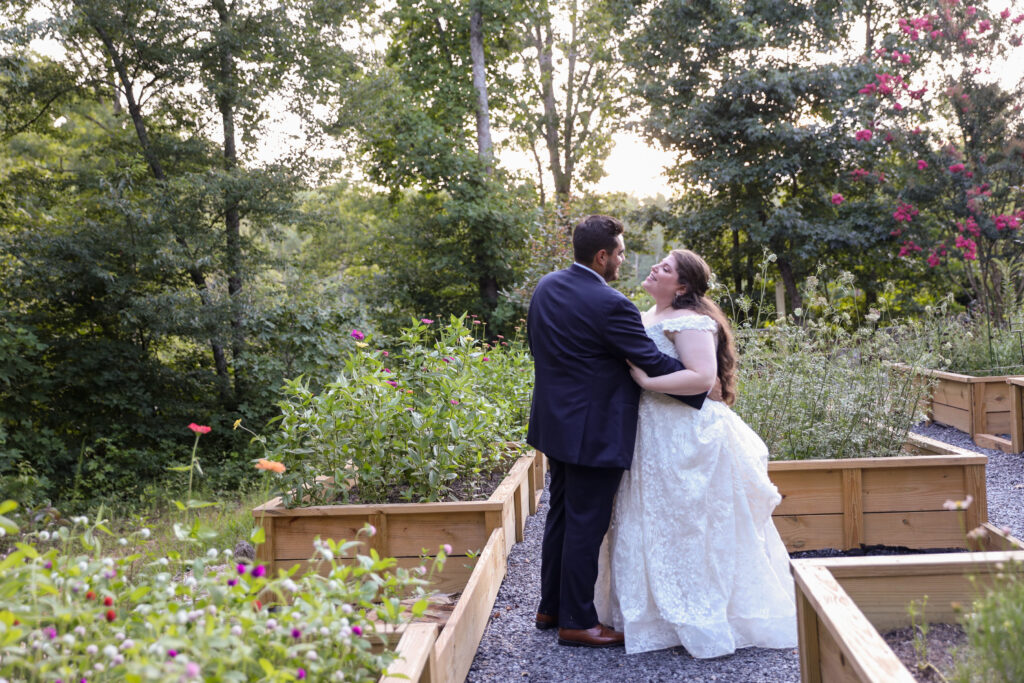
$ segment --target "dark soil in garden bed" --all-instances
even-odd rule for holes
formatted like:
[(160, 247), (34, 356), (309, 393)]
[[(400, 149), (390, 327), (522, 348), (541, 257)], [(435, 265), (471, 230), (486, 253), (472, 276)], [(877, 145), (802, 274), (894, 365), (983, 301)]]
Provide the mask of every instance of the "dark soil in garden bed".
[(921, 683), (944, 683), (951, 678), (958, 662), (962, 660), (968, 638), (963, 628), (955, 624), (930, 624), (924, 632), (918, 627), (906, 627), (883, 634), (883, 638), (910, 673)]
[(850, 557), (900, 555), (939, 553), (957, 553), (968, 552), (963, 548), (945, 548), (923, 549), (910, 548), (902, 546), (868, 545), (863, 544), (859, 547), (847, 550), (830, 549), (790, 552), (791, 559)]
[[(440, 500), (445, 501), (466, 501), (487, 500), (500, 484), (508, 473), (515, 461), (515, 459), (507, 463), (500, 464), (492, 470), (479, 472), (473, 476), (454, 480), (448, 485), (448, 493)], [(406, 493), (407, 489), (399, 485), (395, 485), (390, 488), (384, 501), (374, 500), (369, 504), (384, 503), (400, 503), (423, 502), (417, 499), (410, 500)], [(334, 502), (338, 504), (368, 504), (360, 496), (359, 487), (355, 486), (349, 489), (347, 501), (340, 498)]]

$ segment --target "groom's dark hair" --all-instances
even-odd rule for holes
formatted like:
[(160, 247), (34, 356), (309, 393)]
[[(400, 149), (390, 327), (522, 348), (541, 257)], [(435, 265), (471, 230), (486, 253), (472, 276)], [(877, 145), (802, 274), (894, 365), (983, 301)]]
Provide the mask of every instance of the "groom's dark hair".
[(603, 215), (592, 215), (579, 222), (574, 229), (572, 238), (575, 261), (585, 265), (591, 264), (599, 251), (603, 249), (611, 253), (617, 245), (616, 237), (624, 232), (623, 223), (615, 218)]

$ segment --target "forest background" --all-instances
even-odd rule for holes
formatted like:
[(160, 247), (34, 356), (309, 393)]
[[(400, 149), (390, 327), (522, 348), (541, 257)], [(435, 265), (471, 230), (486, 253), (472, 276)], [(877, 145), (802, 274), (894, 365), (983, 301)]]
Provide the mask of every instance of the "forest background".
[[(216, 493), (245, 489), (260, 449), (236, 421), (261, 434), (275, 415), (285, 381), (303, 375), (314, 386), (327, 382), (365, 335), (393, 336), (404, 323), (468, 313), (480, 320), (482, 340), (516, 335), (536, 281), (570, 262), (569, 231), (578, 218), (598, 211), (626, 219), (630, 267), (619, 286), (632, 295), (646, 267), (668, 247), (685, 245), (703, 254), (717, 273), (718, 295), (738, 324), (774, 324), (776, 307), (803, 311), (806, 277), (849, 272), (857, 285), (846, 302), (852, 326), (877, 309), (914, 317), (951, 294), (953, 309), (1010, 325), (1024, 293), (1024, 131), (1020, 39), (1024, 11), (1004, 0), (976, 6), (953, 0), (686, 1), (366, 0), (0, 0), (0, 495), (33, 506), (49, 500), (70, 511), (109, 503), (129, 509), (164, 498), (173, 466), (190, 460), (189, 422), (210, 425), (204, 485)], [(616, 137), (628, 131), (668, 155), (669, 198), (597, 191)]]

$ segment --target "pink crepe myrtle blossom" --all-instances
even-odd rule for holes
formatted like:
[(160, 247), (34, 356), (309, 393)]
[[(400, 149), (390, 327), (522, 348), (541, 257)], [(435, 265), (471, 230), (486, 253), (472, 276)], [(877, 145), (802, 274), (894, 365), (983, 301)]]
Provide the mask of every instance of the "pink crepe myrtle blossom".
[(894, 105), (894, 110), (896, 111), (900, 111), (904, 108), (902, 104), (898, 102), (897, 101)]
[(837, 206), (843, 203), (844, 199), (843, 195), (838, 193), (834, 193), (831, 197), (831, 203)]
[(974, 16), (977, 12), (977, 7), (975, 6), (970, 6), (966, 7), (966, 12), (967, 16)]
[(951, 173), (955, 173), (964, 172), (965, 168), (964, 164), (960, 163), (954, 163), (949, 166), (948, 169)]
[(992, 218), (998, 231), (1009, 230), (1015, 230), (1020, 226), (1020, 222), (1017, 216), (1005, 214), (995, 215)]
[(987, 20), (982, 20), (978, 22), (977, 29), (979, 33), (985, 32), (991, 28), (991, 22)]
[(919, 252), (923, 249), (914, 242), (915, 241), (910, 240), (906, 240), (901, 246), (900, 251), (899, 249), (898, 257), (903, 257), (913, 252)]
[(857, 168), (851, 171), (851, 175), (856, 179), (862, 179), (872, 174), (870, 172), (862, 168)]
[(866, 141), (871, 140), (873, 134), (870, 129), (860, 129), (855, 134), (855, 139), (859, 141)]
[(920, 213), (917, 209), (911, 205), (906, 203), (900, 203), (892, 214), (894, 219), (899, 222), (910, 222)]
[(977, 246), (974, 240), (957, 234), (955, 246), (963, 250), (963, 256), (965, 260), (975, 260), (977, 257)]
[[(976, 236), (980, 236), (980, 229), (976, 221), (969, 216), (965, 221), (956, 223), (957, 228), (960, 233), (967, 233)], [(961, 246), (959, 243), (957, 246)]]
[(858, 93), (868, 95), (874, 94), (876, 90), (876, 85), (873, 83), (869, 83), (858, 90)]
[(933, 268), (937, 267), (940, 263), (940, 258), (936, 252), (932, 252), (928, 257), (926, 261), (929, 267)]
[(923, 160), (918, 159), (916, 163), (918, 171), (919, 170), (923, 170), (927, 168), (928, 167), (928, 163), (924, 160)]

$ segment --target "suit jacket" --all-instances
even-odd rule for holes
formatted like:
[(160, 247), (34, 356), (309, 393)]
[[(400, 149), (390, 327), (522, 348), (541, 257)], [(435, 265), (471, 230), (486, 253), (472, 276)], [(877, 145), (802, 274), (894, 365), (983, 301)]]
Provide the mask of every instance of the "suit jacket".
[[(633, 458), (640, 389), (632, 380), (625, 360), (628, 359), (654, 377), (684, 369), (680, 362), (660, 352), (645, 332), (639, 312), (632, 302), (584, 268), (575, 266), (549, 274), (541, 279), (531, 300), (528, 316), (528, 339), (535, 366), (535, 381), (527, 442), (549, 457), (567, 463), (598, 467), (629, 468)], [(706, 394), (677, 398), (698, 409), (702, 406)]]

